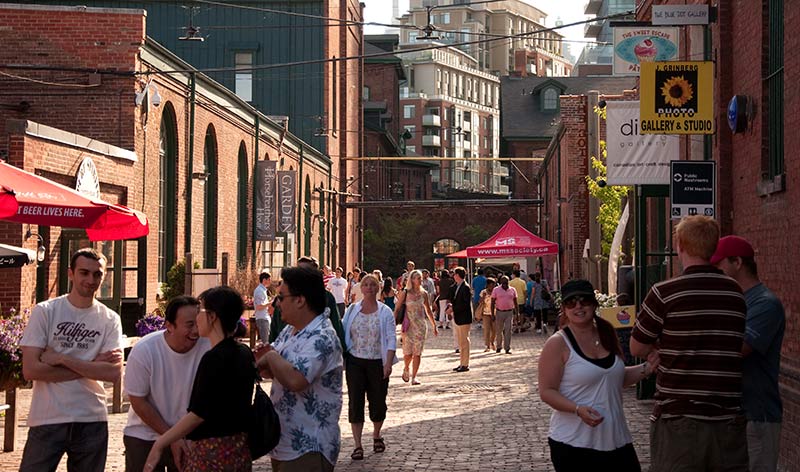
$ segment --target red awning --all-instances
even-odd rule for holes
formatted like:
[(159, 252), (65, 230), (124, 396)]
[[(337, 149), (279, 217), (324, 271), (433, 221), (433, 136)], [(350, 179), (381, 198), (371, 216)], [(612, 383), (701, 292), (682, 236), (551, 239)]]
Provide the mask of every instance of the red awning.
[(45, 178), (30, 173), (0, 161), (0, 219), (21, 223), (85, 229), (91, 241), (133, 239), (149, 234), (149, 226), (146, 216), (141, 212), (119, 205), (110, 204), (98, 199), (91, 198), (74, 190)]
[(462, 250), (445, 256), (448, 258), (467, 258), (467, 252), (466, 250)]
[(496, 234), (484, 242), (466, 249), (467, 257), (474, 258), (497, 258), (520, 257), (532, 257), (553, 254), (558, 254), (558, 244), (540, 238), (524, 228), (512, 217)]

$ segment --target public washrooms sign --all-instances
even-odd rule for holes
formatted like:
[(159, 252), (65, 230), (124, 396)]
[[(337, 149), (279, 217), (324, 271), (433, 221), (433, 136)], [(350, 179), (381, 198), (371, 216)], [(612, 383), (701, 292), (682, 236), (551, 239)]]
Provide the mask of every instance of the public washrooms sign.
[(686, 216), (702, 215), (711, 217), (715, 217), (715, 193), (716, 189), (715, 178), (715, 161), (671, 161), (670, 166), (672, 179), (670, 187), (671, 219), (680, 219)]
[(654, 62), (641, 64), (640, 85), (640, 120), (641, 134), (712, 134), (714, 130), (713, 89), (713, 63), (709, 61), (692, 61), (690, 62)]
[(607, 184), (612, 185), (668, 185), (670, 181), (670, 161), (679, 159), (680, 137), (665, 135), (641, 135), (640, 130), (640, 105), (638, 101), (609, 101), (606, 108), (607, 116), (607, 148)]

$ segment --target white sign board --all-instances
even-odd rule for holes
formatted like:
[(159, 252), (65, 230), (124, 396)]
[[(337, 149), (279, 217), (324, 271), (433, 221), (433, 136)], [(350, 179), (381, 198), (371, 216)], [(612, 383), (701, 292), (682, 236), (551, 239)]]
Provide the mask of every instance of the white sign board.
[(607, 118), (606, 134), (607, 166), (607, 184), (612, 185), (670, 185), (670, 161), (680, 159), (680, 138), (676, 135), (640, 135), (639, 118), (640, 114), (638, 101), (608, 101), (606, 106)]
[(626, 26), (624, 27), (614, 27), (614, 43), (613, 74), (617, 76), (624, 75), (637, 76), (640, 71), (640, 64), (644, 62), (667, 61), (678, 60), (678, 53), (680, 49), (680, 28), (673, 28), (642, 26), (632, 27)]
[(675, 25), (705, 25), (709, 24), (709, 9), (707, 4), (703, 5), (654, 5), (652, 8), (652, 18), (651, 23), (654, 25), (664, 25), (668, 26)]

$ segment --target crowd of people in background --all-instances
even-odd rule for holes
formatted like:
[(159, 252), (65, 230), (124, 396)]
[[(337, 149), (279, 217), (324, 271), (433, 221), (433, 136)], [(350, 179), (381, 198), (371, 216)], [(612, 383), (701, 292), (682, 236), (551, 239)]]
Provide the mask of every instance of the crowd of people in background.
[[(270, 455), (274, 472), (332, 471), (340, 456), (341, 434), (339, 427), (344, 381), (348, 391), (348, 417), (355, 445), (349, 458), (363, 461), (365, 408), (372, 424), (372, 453), (381, 454), (389, 447), (382, 434), (391, 374), (396, 363), (399, 334), (403, 360), (402, 380), (418, 386), (426, 339), (450, 329), (459, 361), (453, 372), (470, 372), (471, 329), (482, 329), (484, 352), (512, 354), (512, 336), (531, 328), (546, 336), (553, 296), (542, 274), (477, 272), (470, 282), (464, 267), (429, 272), (410, 261), (396, 282), (379, 270), (364, 272), (357, 267), (345, 277), (343, 268), (320, 267), (313, 257), (300, 257), (295, 267), (284, 268), (277, 283), (269, 273), (260, 274), (253, 294), (256, 326), (261, 342), (254, 350), (234, 339), (245, 305), (241, 294), (226, 286), (205, 290), (198, 298), (178, 296), (167, 303), (164, 329), (145, 336), (131, 349), (124, 372), (125, 387), (131, 406), (123, 437), (127, 471), (251, 470), (252, 458), (248, 442), (254, 386), (262, 378), (272, 379), (271, 398), (284, 433)], [(782, 414), (778, 375), (785, 320), (782, 304), (759, 280), (754, 248), (736, 235), (719, 238), (719, 226), (711, 217), (686, 217), (675, 229), (675, 247), (684, 273), (654, 285), (644, 299), (630, 338), (630, 352), (646, 362), (625, 366), (623, 348), (613, 326), (598, 315), (599, 301), (589, 280), (570, 280), (560, 287), (560, 314), (539, 356), (538, 383), (541, 400), (553, 409), (548, 437), (551, 459), (556, 471), (573, 471), (588, 467), (628, 471), (641, 470), (623, 410), (622, 389), (656, 374), (656, 389), (650, 439), (651, 471), (690, 470), (776, 471)], [(72, 285), (69, 294), (36, 305), (22, 341), (23, 373), (34, 385), (21, 471), (53, 470), (66, 453), (69, 470), (103, 471), (109, 442), (103, 381), (114, 381), (123, 371), (120, 318), (94, 298), (105, 274), (105, 257), (93, 249), (81, 249), (72, 256), (68, 273)]]

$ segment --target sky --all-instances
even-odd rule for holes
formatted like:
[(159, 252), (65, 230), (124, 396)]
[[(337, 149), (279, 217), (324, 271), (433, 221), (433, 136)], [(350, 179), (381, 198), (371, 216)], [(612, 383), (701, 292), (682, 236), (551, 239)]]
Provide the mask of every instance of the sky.
[[(526, 3), (531, 4), (547, 14), (546, 26), (550, 27), (555, 26), (555, 22), (559, 17), (566, 24), (587, 19), (583, 12), (586, 0), (521, 0)], [(364, 10), (365, 21), (391, 24), (398, 23), (392, 17), (392, 0), (361, 0), (366, 6)], [(557, 30), (569, 40), (587, 41), (583, 36), (584, 25)], [(572, 55), (577, 59), (582, 49), (584, 43), (571, 43)], [(365, 30), (365, 34), (381, 34), (384, 28), (369, 25)], [(409, 0), (399, 0), (400, 14), (404, 14), (408, 10)]]

